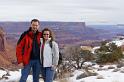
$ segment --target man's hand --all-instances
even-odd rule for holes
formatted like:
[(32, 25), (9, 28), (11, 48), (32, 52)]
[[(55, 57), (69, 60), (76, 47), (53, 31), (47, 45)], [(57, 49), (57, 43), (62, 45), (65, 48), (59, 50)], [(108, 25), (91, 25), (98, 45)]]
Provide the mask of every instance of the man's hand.
[(24, 65), (25, 64), (21, 63), (17, 65), (21, 68), (25, 67), (24, 66)]

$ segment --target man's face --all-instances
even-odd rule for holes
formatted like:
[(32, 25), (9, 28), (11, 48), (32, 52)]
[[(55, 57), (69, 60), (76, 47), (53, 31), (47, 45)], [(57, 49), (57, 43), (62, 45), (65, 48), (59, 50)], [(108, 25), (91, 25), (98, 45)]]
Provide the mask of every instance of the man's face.
[(32, 22), (31, 25), (31, 30), (35, 33), (39, 28), (39, 22)]

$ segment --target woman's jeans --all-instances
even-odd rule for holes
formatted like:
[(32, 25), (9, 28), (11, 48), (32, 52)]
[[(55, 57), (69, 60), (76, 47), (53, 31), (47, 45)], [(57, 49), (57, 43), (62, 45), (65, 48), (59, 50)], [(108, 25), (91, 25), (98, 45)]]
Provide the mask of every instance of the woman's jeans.
[(45, 82), (53, 82), (54, 75), (55, 69), (52, 67), (42, 67), (41, 65), (41, 71), (44, 81)]
[(29, 64), (25, 66), (24, 67), (21, 71), (21, 75), (22, 73), (21, 78), (19, 82), (26, 82), (26, 81), (32, 67), (33, 77), (33, 82), (39, 82), (39, 75), (41, 68), (40, 69), (41, 64), (40, 66), (40, 61), (38, 60), (30, 60)]

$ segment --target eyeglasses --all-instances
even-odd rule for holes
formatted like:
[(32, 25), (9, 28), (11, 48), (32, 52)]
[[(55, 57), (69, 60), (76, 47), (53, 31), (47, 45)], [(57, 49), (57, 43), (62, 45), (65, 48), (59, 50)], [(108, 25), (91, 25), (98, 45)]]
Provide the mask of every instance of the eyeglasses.
[(45, 35), (50, 35), (48, 34), (42, 34)]

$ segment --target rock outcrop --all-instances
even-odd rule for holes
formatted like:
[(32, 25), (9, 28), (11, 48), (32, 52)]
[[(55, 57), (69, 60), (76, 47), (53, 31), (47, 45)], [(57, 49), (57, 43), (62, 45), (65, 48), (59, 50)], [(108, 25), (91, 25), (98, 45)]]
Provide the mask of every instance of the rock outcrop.
[(5, 44), (6, 40), (5, 37), (5, 33), (2, 27), (0, 27), (0, 51), (5, 51)]
[(13, 63), (13, 61), (16, 61), (15, 57), (15, 53), (14, 55), (15, 51), (12, 45), (8, 43), (7, 44), (6, 36), (5, 32), (1, 26), (0, 28), (0, 67), (2, 67), (7, 68), (12, 67)]

